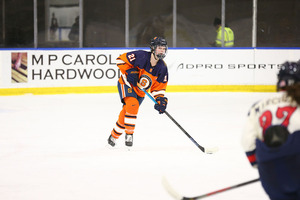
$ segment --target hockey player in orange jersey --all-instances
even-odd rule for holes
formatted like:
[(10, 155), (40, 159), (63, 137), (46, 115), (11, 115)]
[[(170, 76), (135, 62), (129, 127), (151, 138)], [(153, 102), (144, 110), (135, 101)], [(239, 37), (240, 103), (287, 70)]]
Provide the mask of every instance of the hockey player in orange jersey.
[(161, 115), (165, 111), (168, 101), (165, 95), (168, 79), (168, 70), (166, 64), (163, 60), (166, 55), (168, 46), (166, 40), (161, 37), (154, 37), (151, 41), (150, 46), (151, 52), (141, 50), (128, 52), (123, 54), (117, 58), (117, 65), (121, 72), (121, 76), (118, 82), (118, 89), (121, 101), (123, 106), (116, 123), (108, 139), (108, 145), (115, 146), (117, 140), (125, 131), (125, 145), (129, 147), (133, 146), (133, 135), (135, 128), (139, 107), (144, 99), (145, 93), (139, 89), (138, 84), (143, 87), (147, 91), (149, 90), (158, 103), (154, 107)]

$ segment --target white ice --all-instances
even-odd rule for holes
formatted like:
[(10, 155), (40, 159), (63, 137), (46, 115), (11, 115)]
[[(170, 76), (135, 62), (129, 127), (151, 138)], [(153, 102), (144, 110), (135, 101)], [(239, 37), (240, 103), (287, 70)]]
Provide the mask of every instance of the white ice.
[[(117, 119), (121, 106), (118, 94), (86, 94), (0, 96), (0, 200), (128, 200), (169, 200), (173, 199), (165, 190), (161, 182), (164, 175), (171, 185), (181, 194), (185, 196), (197, 196), (257, 178), (259, 176), (257, 170), (251, 167), (242, 149), (240, 141), (242, 131), (248, 110), (253, 103), (263, 98), (274, 95), (274, 93), (166, 93), (169, 100), (167, 111), (201, 146), (208, 147), (219, 146), (219, 151), (213, 155), (205, 154), (164, 114), (160, 115), (153, 108), (153, 102), (146, 97), (140, 109), (134, 136), (134, 147), (129, 151), (125, 148), (123, 135), (119, 140), (115, 149), (106, 148), (107, 139)], [(268, 199), (260, 183), (255, 183), (204, 198), (210, 200), (264, 200)]]

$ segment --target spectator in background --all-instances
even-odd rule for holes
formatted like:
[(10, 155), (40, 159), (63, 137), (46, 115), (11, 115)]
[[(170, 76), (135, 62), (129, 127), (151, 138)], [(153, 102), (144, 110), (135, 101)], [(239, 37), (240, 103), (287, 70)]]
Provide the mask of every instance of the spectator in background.
[(72, 25), (71, 30), (68, 36), (71, 41), (73, 41), (78, 42), (79, 40), (79, 17), (78, 15), (75, 19), (75, 23)]
[(55, 18), (55, 13), (52, 13), (51, 23), (50, 28), (50, 38), (51, 40), (55, 40), (56, 38), (56, 32), (58, 28), (58, 21), (56, 17)]
[(269, 196), (271, 200), (300, 200), (300, 62), (285, 62), (281, 67), (278, 76), (277, 86), (278, 94), (273, 97), (265, 99), (254, 104), (249, 111), (247, 120), (242, 139), (242, 145), (245, 151), (247, 157), (252, 166), (258, 168), (261, 182), (264, 189)]
[[(215, 18), (213, 24), (216, 29), (217, 34), (215, 42), (211, 45), (214, 47), (222, 47), (222, 32), (221, 19), (217, 18)], [(224, 47), (233, 47), (234, 45), (234, 33), (225, 23), (224, 32)]]

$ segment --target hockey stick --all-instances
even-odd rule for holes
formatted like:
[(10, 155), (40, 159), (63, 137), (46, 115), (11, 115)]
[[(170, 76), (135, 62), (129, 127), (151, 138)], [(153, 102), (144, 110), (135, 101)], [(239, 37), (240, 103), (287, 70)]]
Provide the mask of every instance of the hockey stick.
[(195, 200), (204, 198), (210, 196), (226, 191), (243, 186), (253, 183), (254, 183), (260, 180), (259, 178), (255, 179), (245, 182), (235, 185), (231, 186), (221, 189), (205, 194), (193, 197), (186, 197), (179, 194), (172, 188), (165, 177), (163, 177), (162, 182), (162, 183), (164, 187), (167, 191), (174, 199), (179, 200)]
[[(203, 152), (209, 154), (210, 154), (214, 153), (218, 151), (218, 148), (217, 147), (209, 148), (205, 148), (197, 143), (183, 128), (166, 110), (164, 113), (179, 127), (192, 142)], [(138, 83), (137, 82), (138, 87), (152, 100), (155, 104), (158, 104), (152, 95), (151, 95)]]

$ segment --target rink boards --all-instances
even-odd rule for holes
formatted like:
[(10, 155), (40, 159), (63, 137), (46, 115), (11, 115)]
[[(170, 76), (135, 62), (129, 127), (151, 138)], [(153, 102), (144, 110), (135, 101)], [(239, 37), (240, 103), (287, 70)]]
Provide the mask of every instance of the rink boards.
[[(112, 93), (117, 92), (116, 82), (120, 76), (120, 72), (116, 65), (116, 59), (121, 53), (138, 50), (134, 48), (93, 48), (89, 49), (84, 48), (80, 49), (4, 49), (0, 51), (0, 95), (39, 94), (91, 93)], [(300, 49), (295, 48), (275, 49), (232, 48), (228, 49), (220, 48), (170, 48), (165, 59), (168, 66), (169, 76), (169, 80), (167, 92), (221, 92), (225, 91), (234, 92), (274, 92), (278, 70), (283, 62), (288, 61), (297, 61), (300, 57)], [(16, 66), (18, 55), (21, 62), (21, 66)], [(140, 49), (148, 51), (148, 47)]]

